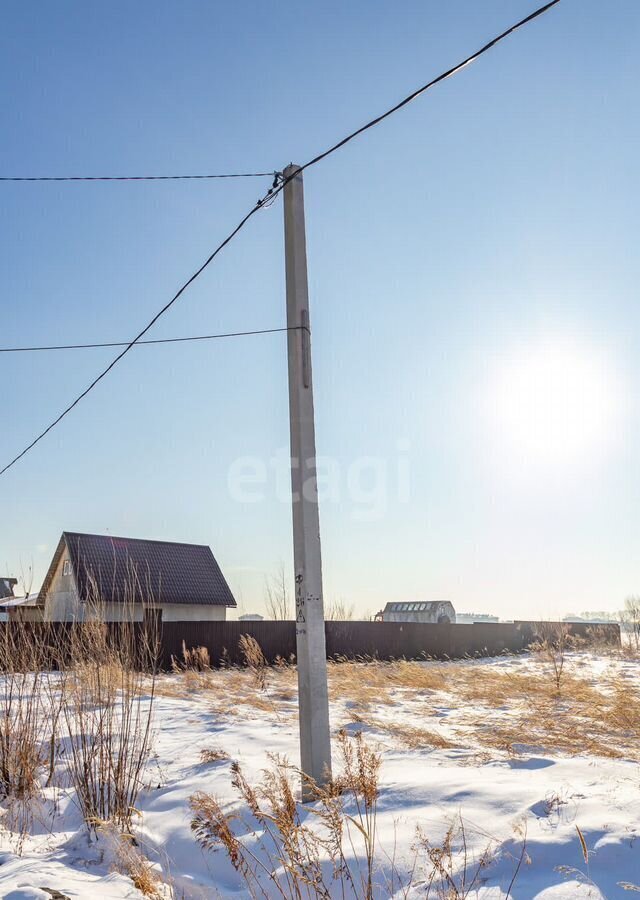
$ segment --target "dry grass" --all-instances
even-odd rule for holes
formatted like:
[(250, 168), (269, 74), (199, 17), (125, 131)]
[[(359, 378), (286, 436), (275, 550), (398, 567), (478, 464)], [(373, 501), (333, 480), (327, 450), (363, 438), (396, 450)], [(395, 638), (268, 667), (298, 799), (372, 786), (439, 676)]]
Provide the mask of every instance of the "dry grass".
[(281, 658), (272, 666), (268, 665), (257, 641), (248, 635), (248, 639), (243, 645), (244, 667), (226, 665), (217, 669), (194, 670), (174, 661), (174, 675), (159, 675), (156, 684), (156, 695), (177, 699), (197, 694), (213, 712), (222, 717), (244, 716), (255, 711), (269, 714), (283, 721), (295, 714), (294, 704), (297, 698), (297, 673), (295, 668)]
[(338, 737), (337, 745), (343, 769), (341, 777), (327, 790), (316, 789), (317, 800), (309, 817), (307, 808), (298, 801), (292, 779), (300, 783), (302, 774), (283, 759), (274, 758), (261, 783), (255, 787), (249, 783), (238, 764), (232, 765), (232, 784), (243, 806), (242, 811), (227, 813), (215, 796), (200, 792), (190, 798), (193, 834), (204, 850), (224, 850), (232, 866), (243, 879), (251, 897), (280, 897), (284, 900), (312, 900), (334, 896), (333, 889), (340, 885), (342, 896), (372, 900), (374, 893), (376, 826), (380, 756), (357, 734), (352, 740), (343, 732)]
[(401, 660), (392, 662), (338, 660), (329, 662), (330, 699), (335, 700), (347, 698), (364, 704), (377, 703), (380, 699), (393, 702), (392, 692), (408, 690), (425, 692), (446, 690), (450, 682), (448, 667), (435, 666)]
[(0, 700), (0, 796), (17, 800), (29, 800), (39, 793), (39, 775), (46, 759), (44, 744), (46, 740), (49, 711), (46, 702), (50, 695), (44, 684), (50, 677), (48, 672), (43, 671), (47, 642), (43, 637), (37, 638), (18, 623), (10, 622), (3, 627), (0, 639), (0, 670), (2, 674)]
[[(405, 746), (462, 747), (478, 750), (498, 750), (510, 753), (520, 744), (536, 745), (549, 751), (573, 755), (583, 753), (599, 756), (640, 759), (640, 692), (637, 682), (613, 668), (598, 679), (583, 676), (580, 671), (580, 655), (574, 655), (563, 663), (559, 688), (555, 666), (543, 658), (536, 665), (524, 658), (521, 665), (504, 669), (493, 662), (477, 663), (422, 664), (417, 662), (365, 663), (344, 662), (330, 666), (330, 694), (333, 702), (346, 701), (349, 714), (356, 720), (398, 738)], [(447, 731), (444, 735), (422, 725), (420, 719), (432, 717), (436, 706), (448, 708)], [(409, 726), (399, 712), (390, 719), (382, 719), (373, 711), (410, 705), (412, 716)]]
[(93, 618), (61, 629), (44, 625), (37, 628), (18, 621), (7, 623), (0, 632), (0, 794), (6, 803), (5, 824), (20, 849), (38, 811), (45, 785), (70, 784), (88, 829), (95, 831), (100, 822), (112, 822), (129, 831), (150, 750), (156, 641), (153, 635), (136, 633), (130, 621), (110, 631), (101, 620)]
[(200, 758), (203, 763), (208, 764), (229, 760), (229, 756), (225, 751), (220, 748), (215, 747), (213, 748), (206, 748), (200, 751)]
[[(418, 826), (412, 856), (400, 864), (395, 861), (395, 848), (380, 846), (377, 831), (377, 817), (381, 755), (358, 733), (351, 738), (342, 730), (335, 741), (340, 773), (327, 789), (317, 789), (314, 805), (301, 806), (291, 781), (292, 774), (300, 782), (300, 772), (277, 757), (259, 785), (251, 786), (236, 763), (232, 768), (232, 782), (241, 805), (228, 810), (211, 794), (199, 793), (190, 798), (193, 834), (204, 850), (222, 850), (252, 897), (312, 900), (342, 896), (343, 900), (371, 900), (378, 896), (423, 896), (437, 900), (462, 900), (476, 896), (486, 870), (494, 858), (499, 844), (482, 833), (483, 849), (474, 853), (467, 838), (467, 826), (460, 816), (447, 828), (441, 842), (433, 843)], [(526, 858), (526, 833), (522, 833), (520, 857), (516, 858), (507, 897)]]
[(269, 669), (268, 665), (261, 647), (257, 640), (253, 636), (246, 634), (241, 634), (239, 641), (239, 645), (245, 665), (252, 674), (255, 686), (261, 691), (265, 691), (267, 686), (267, 676)]
[(122, 834), (108, 827), (100, 830), (99, 836), (109, 841), (114, 848), (113, 855), (114, 861), (113, 870), (130, 878), (135, 888), (151, 900), (163, 900), (167, 896), (164, 883), (161, 877), (141, 851), (130, 835)]
[(193, 648), (188, 648), (183, 640), (182, 645), (182, 661), (172, 657), (172, 668), (174, 672), (205, 672), (210, 671), (211, 667), (210, 655), (208, 650), (205, 646), (200, 646)]
[(173, 682), (165, 681), (161, 690), (158, 684), (159, 692), (167, 696), (176, 696), (197, 693), (204, 689), (208, 684), (212, 670), (209, 651), (206, 647), (200, 646), (193, 648), (188, 648), (183, 640), (182, 645), (182, 659), (171, 656), (171, 665), (173, 673), (181, 676), (179, 687)]
[(50, 784), (54, 774), (58, 744), (57, 727), (63, 700), (57, 674), (51, 671), (51, 658), (57, 653), (49, 629), (43, 628), (36, 633), (19, 622), (11, 621), (4, 625), (0, 633), (0, 768), (0, 799), (4, 800), (5, 810), (3, 822), (17, 851), (21, 853), (26, 836), (31, 828), (42, 793), (43, 783)]
[(562, 676), (561, 691), (556, 688), (555, 680), (528, 670), (520, 672), (498, 673), (486, 666), (478, 667), (473, 678), (456, 679), (456, 692), (462, 701), (476, 705), (474, 710), (459, 717), (459, 724), (464, 727), (468, 738), (484, 748), (491, 748), (512, 753), (521, 744), (537, 746), (548, 752), (570, 755), (587, 754), (598, 756), (640, 759), (640, 694), (636, 685), (616, 675), (604, 676), (598, 684), (565, 671)]
[(62, 686), (62, 717), (67, 745), (66, 762), (67, 771), (85, 822), (94, 831), (102, 822), (112, 822), (125, 831), (131, 830), (137, 797), (142, 786), (142, 777), (151, 749), (155, 675), (155, 638), (151, 635), (142, 636), (134, 630), (132, 615), (110, 634), (100, 619), (74, 625), (66, 637), (69, 663), (63, 666), (60, 675)]
[(563, 623), (541, 622), (539, 626), (540, 641), (531, 648), (534, 652), (539, 653), (546, 663), (555, 684), (556, 690), (560, 691), (568, 652), (579, 644), (579, 640), (570, 634), (569, 624)]
[(459, 746), (458, 743), (432, 730), (410, 725), (404, 722), (395, 720), (387, 721), (372, 717), (363, 718), (356, 715), (355, 721), (366, 725), (381, 733), (385, 733), (393, 738), (395, 742), (407, 749), (447, 749)]
[(477, 859), (471, 860), (467, 844), (467, 835), (463, 819), (459, 815), (449, 827), (441, 841), (435, 845), (418, 826), (417, 845), (420, 853), (427, 859), (427, 869), (424, 880), (426, 897), (434, 896), (441, 900), (462, 900), (476, 894), (483, 873), (494, 860), (496, 845), (495, 841), (487, 844)]
[[(520, 745), (536, 746), (550, 753), (640, 759), (640, 687), (635, 677), (624, 674), (625, 656), (615, 653), (598, 678), (593, 676), (592, 655), (573, 652), (563, 658), (559, 688), (555, 666), (545, 654), (520, 657), (505, 667), (495, 661), (425, 662), (334, 661), (329, 664), (329, 690), (335, 724), (355, 722), (377, 732), (386, 742), (413, 749), (446, 749), (457, 747), (478, 755), (516, 754)], [(231, 717), (251, 712), (293, 720), (296, 714), (297, 674), (295, 667), (284, 665), (268, 667), (268, 690), (262, 691), (261, 670), (234, 668), (199, 673), (199, 690), (207, 703), (220, 716)], [(187, 689), (174, 678), (161, 679), (159, 692), (178, 697)]]

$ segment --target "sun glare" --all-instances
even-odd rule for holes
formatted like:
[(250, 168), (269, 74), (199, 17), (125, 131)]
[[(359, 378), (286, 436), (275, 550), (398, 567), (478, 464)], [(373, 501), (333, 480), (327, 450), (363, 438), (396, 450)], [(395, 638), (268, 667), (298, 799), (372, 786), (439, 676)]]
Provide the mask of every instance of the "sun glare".
[(621, 406), (621, 391), (613, 367), (597, 349), (570, 342), (546, 341), (528, 345), (496, 362), (487, 396), (491, 428), (495, 443), (511, 462), (521, 467), (555, 467), (592, 463), (611, 443), (617, 429), (617, 421)]

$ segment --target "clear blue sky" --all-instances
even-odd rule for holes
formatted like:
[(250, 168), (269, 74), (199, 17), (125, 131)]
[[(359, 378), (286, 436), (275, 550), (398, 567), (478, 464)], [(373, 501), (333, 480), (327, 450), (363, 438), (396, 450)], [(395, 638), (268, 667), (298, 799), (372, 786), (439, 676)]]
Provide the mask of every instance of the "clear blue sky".
[[(520, 617), (620, 607), (625, 595), (640, 590), (639, 421), (635, 387), (639, 381), (638, 120), (640, 6), (634, 1), (565, 0), (555, 9), (455, 77), (306, 174), (306, 190), (318, 453), (335, 461), (342, 483), (321, 508), (326, 595), (355, 603), (358, 612), (375, 611), (387, 600), (449, 598), (458, 607)], [(137, 2), (35, 4), (7, 1), (0, 36), (3, 135), (0, 174), (110, 174), (269, 170), (305, 160), (534, 9), (531, 0), (289, 3)], [(266, 462), (289, 443), (285, 340), (276, 336), (136, 349), (57, 430), (0, 480), (0, 570), (32, 566), (37, 587), (63, 529), (209, 543), (246, 611), (261, 608), (264, 576), (291, 558), (290, 510), (268, 482), (263, 503), (241, 504), (231, 498), (226, 477), (235, 459), (249, 454)], [(1, 184), (1, 345), (125, 339), (136, 333), (269, 185), (253, 180), (154, 184)], [(282, 209), (279, 201), (256, 218), (154, 330), (154, 337), (277, 326), (284, 322)], [(14, 456), (111, 358), (113, 350), (0, 357), (3, 401), (1, 463)], [(408, 501), (390, 486), (383, 507), (367, 518), (345, 484), (361, 457), (376, 456), (394, 472), (398, 455), (408, 457), (411, 475)]]

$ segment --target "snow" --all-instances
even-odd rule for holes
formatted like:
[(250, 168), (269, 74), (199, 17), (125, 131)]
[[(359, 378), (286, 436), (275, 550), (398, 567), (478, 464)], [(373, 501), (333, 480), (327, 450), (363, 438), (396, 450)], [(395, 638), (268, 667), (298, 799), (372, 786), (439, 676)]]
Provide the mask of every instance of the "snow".
[[(494, 722), (510, 714), (510, 706), (460, 708), (454, 693), (414, 691), (405, 687), (393, 691), (393, 707), (382, 703), (372, 711), (380, 727), (368, 725), (351, 696), (332, 699), (332, 725), (352, 734), (362, 729), (368, 741), (381, 747), (382, 761), (377, 819), (378, 858), (383, 869), (394, 851), (399, 865), (411, 866), (417, 826), (434, 842), (441, 841), (452, 819), (460, 814), (467, 831), (470, 855), (477, 859), (490, 841), (496, 852), (471, 897), (492, 900), (504, 899), (522, 849), (522, 836), (526, 828), (526, 855), (511, 894), (516, 900), (566, 900), (628, 896), (620, 883), (640, 884), (640, 775), (637, 758), (597, 756), (584, 752), (571, 756), (530, 744), (526, 735), (506, 753), (459, 740), (470, 722)], [(202, 851), (191, 832), (189, 799), (197, 790), (213, 793), (230, 811), (239, 803), (231, 785), (231, 760), (238, 760), (249, 781), (255, 784), (275, 753), (297, 762), (296, 702), (290, 673), (285, 687), (272, 679), (263, 709), (246, 702), (247, 690), (257, 692), (243, 672), (244, 693), (236, 695), (241, 677), (236, 671), (211, 673), (205, 685), (186, 692), (182, 675), (162, 675), (156, 704), (154, 751), (147, 768), (136, 819), (136, 836), (140, 846), (177, 898), (247, 898), (251, 895), (222, 852)], [(14, 837), (5, 830), (0, 833), (0, 895), (8, 900), (51, 900), (56, 891), (67, 898), (141, 898), (128, 875), (115, 872), (114, 851), (108, 839), (89, 841), (71, 790), (59, 786), (43, 789), (44, 797), (20, 854)], [(595, 680), (616, 677), (637, 685), (640, 661), (583, 654), (570, 659), (571, 672)], [(390, 722), (437, 731), (449, 745), (435, 748), (405, 748), (393, 733)], [(541, 665), (534, 658), (516, 657), (467, 663), (480, 673), (486, 665), (509, 676)], [(200, 751), (213, 748), (224, 750), (229, 760), (203, 764)], [(460, 671), (460, 663), (424, 663), (445, 671)], [(392, 896), (382, 881), (376, 897)], [(578, 828), (589, 851), (585, 863)], [(408, 896), (425, 896), (423, 887)]]

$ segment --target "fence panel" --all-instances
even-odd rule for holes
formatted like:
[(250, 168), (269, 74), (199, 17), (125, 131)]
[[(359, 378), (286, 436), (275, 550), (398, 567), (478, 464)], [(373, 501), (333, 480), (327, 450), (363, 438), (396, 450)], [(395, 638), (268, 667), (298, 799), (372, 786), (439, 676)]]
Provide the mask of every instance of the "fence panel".
[[(540, 622), (520, 621), (512, 623), (436, 624), (358, 621), (327, 621), (326, 626), (327, 657), (331, 659), (451, 659), (521, 652), (540, 637)], [(169, 671), (173, 658), (180, 664), (183, 660), (183, 648), (206, 647), (213, 665), (229, 664), (236, 665), (244, 662), (239, 643), (242, 634), (252, 635), (260, 645), (268, 662), (272, 663), (279, 657), (288, 661), (296, 658), (295, 625), (293, 621), (222, 621), (218, 622), (165, 622), (160, 625), (160, 666)], [(14, 623), (0, 623), (0, 641), (5, 633), (4, 629), (18, 626), (51, 644), (51, 658), (64, 659), (65, 638), (74, 626), (64, 623)], [(593, 644), (600, 643), (620, 645), (620, 630), (617, 624), (567, 623), (570, 632)], [(109, 632), (115, 636), (120, 626), (116, 623), (108, 623)], [(136, 622), (135, 628), (141, 642), (143, 625)]]
[(195, 647), (202, 646), (207, 648), (213, 665), (224, 663), (236, 665), (244, 661), (239, 646), (240, 636), (244, 634), (253, 636), (259, 643), (268, 662), (274, 662), (279, 656), (287, 660), (296, 653), (295, 625), (293, 621), (268, 622), (262, 621), (251, 621), (243, 622), (235, 621), (221, 622), (166, 622), (162, 624), (161, 642), (162, 646), (162, 664), (164, 668), (170, 668), (173, 656), (178, 663), (183, 660), (183, 644), (189, 649)]

